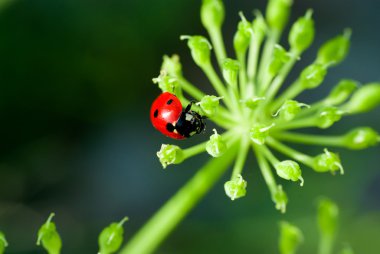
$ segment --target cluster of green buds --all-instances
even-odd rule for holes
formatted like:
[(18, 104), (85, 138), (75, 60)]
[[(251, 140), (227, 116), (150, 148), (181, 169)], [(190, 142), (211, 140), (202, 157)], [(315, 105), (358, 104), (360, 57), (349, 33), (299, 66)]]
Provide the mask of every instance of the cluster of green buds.
[[(111, 254), (117, 252), (120, 248), (123, 241), (124, 236), (124, 232), (123, 225), (129, 219), (126, 217), (119, 222), (111, 223), (110, 225), (103, 229), (98, 238), (99, 250), (98, 254)], [(42, 225), (38, 231), (36, 244), (40, 246), (41, 244), (48, 254), (57, 254), (61, 253), (62, 245), (62, 241), (60, 236), (57, 230), (56, 225), (52, 220), (55, 215), (54, 213), (51, 213), (46, 222)], [(0, 254), (3, 254), (5, 249), (8, 245), (4, 235), (0, 230)]]
[[(208, 153), (222, 173), (232, 164), (232, 173), (223, 186), (226, 194), (232, 201), (249, 194), (243, 171), (248, 153), (252, 150), (276, 208), (285, 213), (288, 198), (282, 186), (276, 182), (275, 174), (285, 180), (296, 181), (303, 185), (302, 169), (309, 168), (317, 172), (344, 173), (340, 156), (334, 151), (334, 147), (341, 147), (351, 149), (362, 149), (377, 145), (380, 141), (380, 135), (371, 127), (359, 127), (352, 130), (346, 130), (347, 134), (330, 136), (300, 133), (295, 130), (310, 128), (326, 129), (337, 123), (344, 117), (369, 111), (380, 104), (380, 83), (372, 83), (360, 85), (355, 80), (343, 79), (334, 86), (325, 83), (331, 87), (331, 92), (323, 99), (316, 101), (299, 101), (296, 97), (306, 90), (315, 89), (322, 85), (329, 70), (343, 61), (349, 52), (351, 31), (347, 29), (321, 45), (313, 62), (309, 63), (294, 81), (287, 79), (289, 73), (295, 64), (302, 60), (300, 55), (312, 45), (315, 35), (315, 30), (312, 10), (307, 10), (290, 28), (288, 39), (289, 49), (280, 43), (281, 36), (289, 20), (292, 0), (269, 0), (265, 16), (256, 10), (252, 18), (239, 13), (241, 20), (238, 24), (233, 40), (234, 56), (227, 55), (221, 31), (225, 14), (223, 2), (219, 0), (203, 0), (201, 11), (201, 20), (210, 37), (195, 35), (180, 36), (182, 40), (186, 40), (195, 64), (200, 67), (214, 89), (215, 94), (205, 94), (184, 77), (178, 55), (164, 56), (160, 77), (154, 80), (162, 91), (173, 91), (185, 106), (191, 101), (196, 101), (193, 109), (216, 125), (208, 140), (189, 148), (182, 148), (178, 145), (164, 144), (157, 155), (164, 169), (172, 164), (178, 164), (202, 152)], [(288, 143), (297, 143), (322, 146), (319, 154), (309, 155), (290, 147)], [(282, 225), (297, 239), (298, 233), (286, 224)], [(285, 161), (278, 159), (279, 154), (286, 155)], [(214, 67), (212, 56), (213, 51), (217, 62)], [(218, 173), (207, 177), (221, 177)], [(289, 83), (288, 87), (281, 89), (285, 83)]]
[[(325, 198), (321, 198), (318, 203), (317, 216), (317, 223), (319, 231), (319, 236), (318, 253), (324, 253), (331, 254), (333, 250), (335, 239), (337, 234), (339, 215), (339, 208), (334, 202), (329, 199)], [(279, 250), (280, 254), (295, 254), (300, 245), (303, 241), (303, 235), (301, 230), (297, 227), (293, 225), (288, 222), (281, 222), (280, 225)], [(354, 253), (350, 246), (346, 244), (339, 253), (344, 254), (352, 254)]]

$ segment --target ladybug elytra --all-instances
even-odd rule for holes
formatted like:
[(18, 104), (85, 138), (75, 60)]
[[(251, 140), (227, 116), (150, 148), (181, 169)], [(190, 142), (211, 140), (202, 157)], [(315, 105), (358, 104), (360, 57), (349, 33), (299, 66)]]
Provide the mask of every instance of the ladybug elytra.
[(191, 110), (192, 102), (183, 110), (182, 105), (180, 101), (175, 95), (168, 92), (165, 92), (158, 96), (152, 105), (150, 113), (150, 118), (152, 123), (155, 128), (165, 135), (172, 138), (180, 140), (187, 138), (200, 133), (205, 129), (204, 117), (196, 112)]

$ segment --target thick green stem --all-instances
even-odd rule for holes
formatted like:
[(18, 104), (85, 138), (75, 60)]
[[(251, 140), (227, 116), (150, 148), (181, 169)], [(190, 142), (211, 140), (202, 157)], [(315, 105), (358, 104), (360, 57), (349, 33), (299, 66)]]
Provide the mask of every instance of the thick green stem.
[(233, 145), (222, 157), (211, 160), (192, 177), (166, 204), (146, 223), (120, 252), (120, 254), (145, 254), (152, 253), (159, 245), (179, 223), (194, 207), (224, 173), (231, 163), (236, 154), (236, 145)]
[(283, 132), (279, 133), (273, 133), (274, 137), (280, 140), (288, 141), (296, 143), (308, 144), (312, 145), (331, 146), (342, 147), (345, 145), (344, 142), (344, 136), (326, 136), (316, 135), (306, 134), (296, 133), (286, 132)]

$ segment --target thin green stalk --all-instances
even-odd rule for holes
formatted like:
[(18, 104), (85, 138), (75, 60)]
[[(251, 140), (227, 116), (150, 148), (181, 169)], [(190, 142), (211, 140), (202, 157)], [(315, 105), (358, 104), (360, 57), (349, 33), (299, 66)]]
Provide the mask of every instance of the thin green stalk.
[(273, 148), (286, 155), (312, 168), (313, 164), (313, 158), (287, 146), (276, 140), (274, 138), (268, 137), (267, 139), (267, 143)]
[(279, 96), (276, 100), (275, 99), (271, 105), (270, 109), (273, 111), (281, 107), (282, 104), (287, 100), (293, 99), (294, 98), (301, 93), (304, 89), (305, 88), (302, 88), (297, 80), (292, 84), (282, 93), (280, 97)]
[(211, 41), (214, 48), (215, 53), (220, 69), (222, 69), (222, 61), (227, 58), (224, 44), (222, 35), (220, 29), (209, 29), (208, 32), (210, 36)]
[(195, 99), (199, 101), (206, 95), (202, 92), (202, 91), (197, 88), (187, 80), (185, 78), (181, 77), (179, 77), (178, 80), (180, 84), (182, 89), (191, 96)]
[(315, 127), (317, 118), (313, 117), (308, 117), (310, 118), (304, 118), (288, 122), (283, 122), (280, 124), (276, 124), (278, 125), (274, 126), (272, 131), (274, 132), (275, 131), (293, 129), (304, 128), (311, 127)]
[(329, 236), (323, 235), (320, 239), (318, 249), (318, 254), (331, 254), (333, 249), (334, 239), (334, 238)]
[(236, 159), (235, 164), (232, 171), (231, 180), (234, 179), (240, 175), (243, 169), (247, 156), (249, 149), (249, 141), (246, 139), (241, 139), (240, 142), (240, 147), (239, 152)]
[(276, 44), (279, 40), (280, 34), (280, 32), (272, 31), (268, 34), (268, 36), (265, 43), (262, 56), (260, 63), (258, 74), (258, 78), (257, 82), (260, 87), (266, 73), (267, 67), (272, 56), (273, 51)]
[(271, 193), (271, 196), (274, 196), (276, 192), (277, 186), (276, 182), (270, 167), (262, 152), (261, 147), (257, 145), (253, 145), (253, 149), (256, 155), (257, 160), (259, 165), (260, 170), (267, 185)]
[(268, 148), (267, 146), (263, 145), (262, 147), (262, 151), (264, 155), (270, 162), (273, 166), (277, 164), (278, 162), (279, 164), (279, 161)]
[(276, 139), (297, 143), (326, 146), (332, 146), (341, 147), (345, 146), (344, 141), (344, 136), (325, 136), (319, 135), (303, 134), (299, 133), (283, 132), (279, 133), (281, 134), (275, 133), (273, 133), (273, 135)]
[(257, 71), (257, 65), (259, 56), (260, 48), (262, 42), (257, 40), (254, 36), (252, 36), (251, 43), (249, 49), (248, 57), (247, 72), (248, 80), (248, 84), (252, 86), (252, 94), (248, 94), (248, 96), (251, 96), (255, 94), (255, 82)]
[(159, 245), (180, 222), (186, 216), (211, 188), (222, 175), (229, 166), (236, 154), (237, 150), (236, 145), (233, 145), (222, 157), (211, 160), (191, 178), (162, 208), (146, 223), (120, 252), (120, 254), (144, 254), (153, 253), (154, 251)]
[(247, 85), (246, 66), (246, 52), (242, 53), (238, 53), (237, 55), (237, 58), (240, 64), (239, 75), (240, 94), (241, 99), (245, 99), (247, 95)]

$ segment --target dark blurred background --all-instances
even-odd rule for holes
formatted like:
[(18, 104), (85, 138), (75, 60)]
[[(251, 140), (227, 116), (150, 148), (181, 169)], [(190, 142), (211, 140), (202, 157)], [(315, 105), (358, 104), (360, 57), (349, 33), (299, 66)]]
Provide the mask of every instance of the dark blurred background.
[[(150, 79), (158, 75), (163, 54), (180, 54), (186, 77), (202, 88), (210, 86), (199, 69), (193, 63), (185, 43), (178, 40), (181, 34), (205, 34), (199, 19), (200, 0), (177, 0), (155, 1), (117, 0), (100, 1), (78, 0), (1, 0), (0, 8), (0, 230), (4, 231), (10, 244), (7, 253), (43, 253), (35, 244), (37, 230), (52, 210), (56, 213), (56, 222), (64, 244), (63, 253), (97, 253), (97, 234), (108, 224), (127, 215), (131, 218), (126, 225), (126, 239), (130, 237), (206, 161), (208, 156), (202, 155), (180, 165), (163, 170), (155, 154), (161, 143), (173, 142), (153, 129), (149, 121), (148, 112), (151, 102), (160, 92)], [(346, 172), (344, 176), (333, 176), (311, 172), (309, 168), (304, 169), (305, 186), (301, 188), (296, 184), (282, 182), (290, 199), (287, 214), (283, 215), (275, 210), (267, 189), (251, 154), (244, 174), (249, 184), (246, 198), (232, 202), (225, 197), (222, 184), (229, 177), (229, 173), (224, 178), (161, 246), (157, 253), (277, 253), (278, 221), (287, 219), (304, 230), (305, 240), (300, 253), (314, 253), (318, 240), (315, 222), (316, 198), (321, 195), (328, 196), (337, 202), (341, 209), (341, 221), (337, 248), (349, 242), (357, 253), (378, 254), (380, 249), (380, 188), (379, 147), (363, 151), (333, 150), (340, 152)], [(380, 80), (379, 0), (307, 0), (295, 2), (292, 14), (292, 22), (310, 7), (314, 9), (317, 33), (315, 42), (292, 73), (293, 79), (306, 63), (312, 61), (320, 44), (348, 27), (353, 29), (351, 53), (345, 62), (330, 71), (323, 88), (304, 94), (303, 101), (310, 102), (324, 96), (340, 78), (351, 78), (366, 82)], [(227, 15), (224, 30), (227, 46), (232, 57), (232, 37), (239, 19), (238, 11), (242, 10), (251, 20), (253, 8), (264, 10), (267, 1), (225, 0)], [(380, 110), (368, 114), (346, 118), (324, 133), (337, 134), (359, 125), (369, 125), (380, 131)], [(205, 140), (206, 136), (202, 135), (180, 143), (184, 147)], [(305, 151), (315, 156), (322, 148), (314, 147)]]

